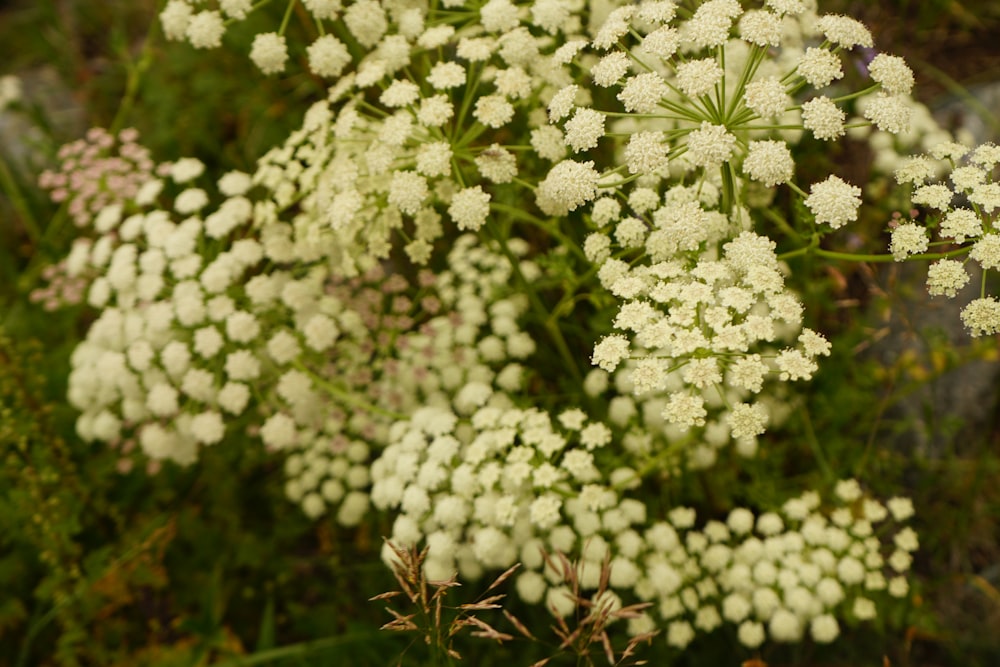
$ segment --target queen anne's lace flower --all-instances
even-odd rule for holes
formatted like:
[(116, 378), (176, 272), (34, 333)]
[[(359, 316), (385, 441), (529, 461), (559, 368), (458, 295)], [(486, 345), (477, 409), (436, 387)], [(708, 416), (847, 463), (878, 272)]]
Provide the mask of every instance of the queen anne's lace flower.
[(203, 49), (216, 48), (221, 46), (221, 39), (225, 31), (225, 27), (221, 15), (216, 11), (202, 11), (192, 16), (186, 26), (185, 35), (193, 47)]
[(785, 182), (791, 178), (794, 172), (794, 162), (791, 154), (785, 142), (767, 140), (769, 141), (750, 141), (748, 152), (743, 164), (744, 171), (753, 179), (761, 182), (770, 187)]
[(260, 69), (265, 74), (275, 74), (284, 71), (288, 55), (287, 46), (284, 36), (273, 33), (259, 33), (254, 39), (251, 49), (250, 58)]
[[(815, 493), (762, 515), (736, 507), (727, 522), (699, 521), (693, 508), (665, 508), (670, 521), (658, 521), (637, 495), (650, 474), (677, 477), (731, 455), (754, 456), (766, 427), (784, 418), (772, 386), (812, 377), (831, 345), (820, 333), (802, 328), (803, 305), (786, 284), (775, 241), (761, 234), (759, 200), (794, 177), (794, 128), (828, 141), (844, 135), (844, 111), (801, 85), (824, 86), (843, 78), (839, 49), (867, 43), (864, 29), (837, 16), (818, 19), (828, 43), (801, 51), (816, 19), (801, 0), (770, 0), (746, 13), (738, 0), (707, 0), (682, 13), (672, 0), (620, 5), (594, 30), (586, 10), (560, 0), (541, 0), (529, 6), (494, 0), (469, 8), (454, 0), (415, 9), (367, 0), (302, 0), (322, 35), (304, 50), (312, 73), (336, 81), (287, 141), (262, 157), (254, 174), (227, 178), (218, 207), (190, 161), (159, 170), (135, 153), (139, 182), (120, 181), (125, 196), (88, 197), (79, 219), (98, 238), (79, 244), (69, 262), (102, 312), (74, 360), (71, 393), (83, 437), (135, 442), (151, 458), (191, 464), (203, 447), (248, 434), (282, 455), (286, 496), (310, 516), (354, 526), (375, 511), (392, 512), (391, 539), (402, 545), (427, 544), (425, 575), (444, 578), (525, 563), (515, 587), (529, 601), (548, 601), (568, 615), (574, 606), (546, 571), (540, 547), (579, 555), (579, 581), (586, 592), (600, 586), (604, 561), (613, 587), (596, 598), (617, 608), (632, 597), (654, 604), (629, 630), (665, 629), (668, 643), (679, 648), (728, 621), (745, 647), (803, 638), (829, 642), (840, 632), (834, 613), (876, 614), (857, 600), (868, 584), (902, 596), (915, 539), (903, 534), (884, 555), (873, 528), (892, 511), (859, 494), (838, 497), (830, 514)], [(984, 148), (974, 166), (950, 179), (985, 217), (943, 220), (940, 229), (977, 244), (971, 258), (990, 269), (997, 265), (988, 208), (996, 198)], [(253, 7), (245, 0), (220, 0), (218, 12), (171, 0), (160, 18), (166, 34), (205, 48), (220, 43), (227, 20), (241, 20)], [(899, 129), (908, 69), (890, 55), (874, 59), (870, 72), (888, 96), (858, 106), (880, 129)], [(836, 228), (857, 217), (861, 190), (834, 177), (813, 186), (805, 204), (820, 223)], [(250, 58), (266, 73), (295, 66), (282, 35), (257, 34)], [(951, 295), (969, 279), (959, 261), (942, 259), (933, 269), (930, 288)], [(990, 331), (992, 305), (977, 304), (963, 317), (973, 333)], [(918, 189), (940, 171), (929, 161), (899, 173)], [(573, 354), (592, 345), (590, 372), (573, 381)], [(949, 208), (953, 198), (935, 185), (915, 198)], [(583, 296), (595, 311), (571, 316), (578, 328), (556, 329)], [(536, 406), (539, 391), (548, 393), (558, 419)], [(521, 329), (530, 305), (546, 326)], [(565, 334), (568, 344), (550, 346), (547, 334)], [(603, 424), (573, 401), (598, 408)], [(531, 188), (540, 214), (523, 203)], [(586, 150), (589, 162), (565, 158)]]
[(543, 181), (539, 183), (536, 193), (536, 202), (543, 212), (549, 215), (564, 215), (596, 197), (598, 174), (594, 168), (594, 161), (580, 162), (564, 160), (553, 167)]
[(806, 206), (811, 210), (816, 217), (816, 222), (829, 224), (832, 228), (837, 229), (849, 222), (857, 219), (857, 212), (861, 202), (861, 189), (847, 183), (836, 176), (830, 176), (827, 180), (813, 185), (805, 202)]
[(846, 133), (844, 125), (847, 115), (833, 101), (823, 95), (805, 102), (802, 106), (802, 114), (803, 126), (811, 131), (817, 139), (826, 140), (838, 139)]
[(885, 91), (892, 95), (905, 95), (910, 93), (914, 83), (913, 73), (902, 58), (885, 54), (878, 54), (872, 60), (868, 67), (872, 79), (881, 84)]
[(712, 124), (704, 120), (699, 128), (689, 134), (687, 142), (687, 157), (695, 166), (708, 167), (716, 167), (725, 161), (731, 156), (736, 145), (736, 137), (729, 132), (725, 126)]

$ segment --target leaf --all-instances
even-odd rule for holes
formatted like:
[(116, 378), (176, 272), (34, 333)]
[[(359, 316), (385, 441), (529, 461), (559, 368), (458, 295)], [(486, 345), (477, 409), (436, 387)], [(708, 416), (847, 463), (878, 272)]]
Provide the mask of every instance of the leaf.
[(275, 636), (275, 605), (274, 596), (270, 595), (266, 604), (262, 618), (255, 650), (257, 652), (272, 648), (276, 645)]

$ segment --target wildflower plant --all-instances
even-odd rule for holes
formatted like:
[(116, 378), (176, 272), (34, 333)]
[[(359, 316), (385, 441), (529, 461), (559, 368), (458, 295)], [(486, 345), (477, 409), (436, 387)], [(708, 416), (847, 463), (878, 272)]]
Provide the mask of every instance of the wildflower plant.
[[(766, 642), (835, 641), (845, 623), (866, 622), (910, 589), (906, 577), (917, 543), (907, 499), (873, 499), (853, 480), (795, 494), (774, 506), (688, 507), (684, 480), (724, 460), (735, 467), (770, 446), (801, 385), (817, 374), (832, 345), (809, 321), (787, 260), (799, 255), (849, 259), (820, 245), (826, 235), (855, 223), (864, 200), (861, 187), (835, 173), (804, 183), (795, 157), (802, 141), (827, 145), (869, 127), (878, 137), (908, 132), (913, 74), (900, 57), (875, 51), (870, 31), (855, 19), (822, 13), (808, 0), (577, 3), (564, 0), (404, 3), (387, 0), (289, 0), (279, 26), (253, 37), (248, 54), (262, 75), (281, 76), (301, 63), (327, 88), (284, 142), (260, 157), (252, 173), (231, 172), (211, 183), (204, 164), (192, 157), (156, 165), (132, 132), (93, 134), (64, 150), (62, 168), (41, 178), (84, 231), (63, 266), (98, 315), (73, 355), (69, 389), (80, 437), (106, 442), (153, 472), (162, 465), (195, 465), (203, 447), (264, 447), (283, 463), (285, 495), (311, 518), (356, 527), (377, 514), (392, 517), (383, 554), (407, 595), (430, 615), (454, 582), (506, 569), (522, 602), (545, 605), (561, 619), (582, 604), (601, 611), (594, 636), (604, 643), (616, 617), (631, 637), (662, 636), (677, 651), (727, 623), (749, 650)], [(891, 257), (932, 259), (930, 293), (952, 297), (971, 279), (959, 258), (965, 254), (985, 271), (1000, 268), (995, 145), (969, 151), (951, 141), (931, 153), (949, 164), (949, 183), (926, 184), (942, 172), (920, 157), (895, 172), (900, 184), (913, 184), (913, 202), (939, 212), (925, 223), (903, 222), (891, 230)], [(245, 0), (168, 1), (159, 17), (165, 37), (205, 50), (225, 46), (228, 28), (259, 8)], [(973, 336), (1000, 331), (1000, 304), (983, 292), (961, 316)], [(804, 219), (794, 228), (772, 204), (775, 189), (794, 200)], [(313, 38), (301, 45), (289, 25), (294, 15)], [(410, 617), (396, 613), (390, 629), (413, 629)], [(550, 553), (576, 565), (559, 572)], [(492, 627), (469, 621), (488, 636), (501, 638)], [(862, 77), (852, 71), (866, 49)]]

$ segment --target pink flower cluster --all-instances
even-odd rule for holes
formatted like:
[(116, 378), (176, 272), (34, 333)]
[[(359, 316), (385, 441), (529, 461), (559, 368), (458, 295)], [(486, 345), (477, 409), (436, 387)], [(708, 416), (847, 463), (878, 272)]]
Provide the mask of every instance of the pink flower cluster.
[(43, 270), (42, 277), (47, 284), (43, 287), (33, 290), (30, 295), (31, 302), (42, 303), (44, 309), (51, 312), (56, 310), (65, 305), (75, 305), (81, 303), (89, 283), (88, 279), (82, 276), (70, 276), (66, 270), (66, 261), (57, 264), (48, 266)]
[(50, 197), (56, 202), (69, 201), (68, 212), (78, 226), (87, 226), (100, 211), (108, 206), (134, 198), (141, 186), (154, 178), (154, 163), (146, 148), (137, 143), (139, 133), (133, 128), (122, 130), (116, 137), (101, 128), (91, 128), (84, 138), (62, 146), (57, 154), (62, 163), (56, 171), (45, 170), (39, 177), (40, 187), (51, 191)]

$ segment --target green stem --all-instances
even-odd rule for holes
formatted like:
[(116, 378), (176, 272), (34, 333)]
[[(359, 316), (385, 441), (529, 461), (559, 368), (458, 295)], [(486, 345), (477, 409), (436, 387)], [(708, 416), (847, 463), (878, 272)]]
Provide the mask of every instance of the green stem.
[(109, 127), (110, 134), (115, 135), (124, 127), (134, 106), (141, 84), (143, 76), (152, 64), (153, 60), (153, 33), (159, 21), (151, 21), (140, 52), (138, 60), (134, 63), (129, 61), (127, 53), (124, 55), (125, 65), (128, 72), (126, 82), (125, 91), (115, 116)]
[(734, 206), (736, 202), (736, 178), (734, 172), (734, 168), (731, 162), (727, 161), (723, 164), (721, 172), (723, 189), (722, 190), (722, 210), (727, 215), (731, 215)]
[(926, 253), (910, 255), (903, 260), (898, 260), (891, 254), (857, 254), (827, 250), (818, 246), (819, 236), (814, 236), (812, 244), (778, 255), (778, 259), (782, 261), (790, 258), (812, 253), (824, 258), (848, 261), (878, 263), (886, 263), (898, 261), (933, 260), (943, 259), (963, 255), (970, 251), (972, 247), (965, 247), (942, 253)]
[(801, 418), (805, 431), (806, 439), (811, 450), (824, 477), (829, 481), (835, 481), (835, 475), (826, 459), (825, 455), (822, 450), (811, 421), (808, 409), (803, 408), (800, 412)]
[(279, 35), (283, 36), (287, 28), (293, 10), (298, 0), (289, 0), (281, 23), (278, 32)]
[(834, 98), (831, 101), (835, 103), (843, 102), (855, 99), (880, 89), (880, 84), (874, 84), (862, 90)]
[(385, 417), (396, 420), (407, 420), (408, 415), (391, 411), (363, 400), (356, 395), (322, 377), (310, 369), (300, 360), (296, 360), (292, 365), (309, 376), (315, 384), (320, 387), (331, 396), (349, 406), (357, 408)]
[(33, 245), (37, 245), (42, 235), (40, 226), (34, 217), (24, 195), (6, 161), (0, 152), (0, 188), (7, 195), (14, 209), (20, 218)]

